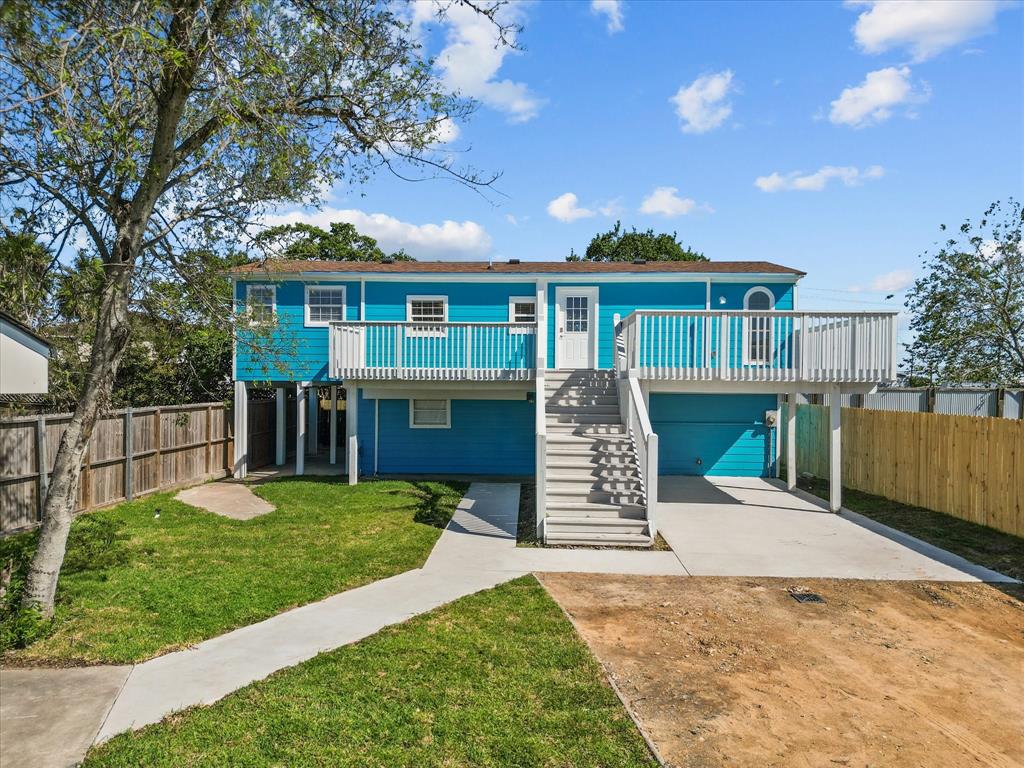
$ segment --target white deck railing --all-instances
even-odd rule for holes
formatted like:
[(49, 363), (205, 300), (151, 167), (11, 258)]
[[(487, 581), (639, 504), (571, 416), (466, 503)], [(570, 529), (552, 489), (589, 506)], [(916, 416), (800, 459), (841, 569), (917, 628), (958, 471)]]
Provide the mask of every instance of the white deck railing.
[(352, 321), (331, 323), (329, 341), (329, 370), (332, 378), (368, 380), (527, 380), (534, 377), (536, 354), (536, 325), (532, 323), (472, 323), (456, 322), (434, 323)]
[(641, 378), (686, 380), (860, 382), (875, 383), (896, 379), (896, 312), (884, 312), (692, 311), (638, 310), (621, 322), (627, 367)]

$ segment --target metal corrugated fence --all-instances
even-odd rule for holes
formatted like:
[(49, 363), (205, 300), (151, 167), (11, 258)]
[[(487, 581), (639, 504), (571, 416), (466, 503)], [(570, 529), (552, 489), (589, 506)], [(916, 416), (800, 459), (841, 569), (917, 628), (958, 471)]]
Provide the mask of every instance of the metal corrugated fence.
[[(841, 395), (843, 407), (902, 412), (930, 412), (951, 415), (984, 416), (1017, 419), (1024, 417), (1024, 390), (977, 389), (969, 388), (880, 388), (874, 393), (862, 395), (846, 394)], [(829, 405), (830, 395), (812, 396), (812, 401), (824, 405)]]

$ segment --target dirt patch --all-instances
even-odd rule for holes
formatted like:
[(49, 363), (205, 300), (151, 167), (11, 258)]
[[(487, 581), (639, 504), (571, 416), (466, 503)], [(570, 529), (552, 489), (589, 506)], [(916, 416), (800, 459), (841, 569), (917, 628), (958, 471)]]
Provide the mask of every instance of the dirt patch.
[[(1021, 766), (1024, 756), (1024, 589), (973, 584), (724, 578), (633, 577), (546, 573), (540, 580), (567, 611), (670, 766), (716, 766)], [(827, 602), (799, 604), (789, 593), (795, 589), (818, 592)]]

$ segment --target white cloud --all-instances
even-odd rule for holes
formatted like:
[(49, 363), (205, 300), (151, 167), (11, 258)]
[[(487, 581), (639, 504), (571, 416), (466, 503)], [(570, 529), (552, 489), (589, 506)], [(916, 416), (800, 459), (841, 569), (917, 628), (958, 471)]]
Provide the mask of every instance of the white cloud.
[(837, 99), (831, 102), (830, 121), (836, 124), (845, 124), (858, 128), (884, 121), (890, 117), (894, 108), (902, 104), (915, 104), (925, 102), (929, 96), (927, 90), (919, 92), (914, 90), (910, 81), (911, 72), (909, 67), (888, 67), (868, 73), (861, 85), (845, 88)]
[(801, 191), (822, 191), (831, 179), (838, 179), (846, 186), (857, 186), (864, 181), (881, 178), (885, 172), (881, 166), (873, 165), (863, 170), (850, 166), (841, 167), (833, 166), (825, 166), (813, 173), (807, 174), (797, 171), (785, 174), (775, 172), (767, 176), (758, 177), (754, 183), (762, 192), (773, 192), (794, 190)]
[(599, 212), (603, 216), (611, 217), (620, 216), (625, 211), (621, 198), (615, 198), (597, 207)]
[(700, 76), (690, 85), (682, 86), (670, 100), (675, 105), (676, 111), (682, 123), (681, 128), (685, 133), (704, 133), (720, 126), (731, 115), (732, 105), (725, 99), (734, 88), (732, 83), (733, 75), (730, 69), (718, 73)]
[[(436, 59), (445, 86), (508, 115), (512, 122), (525, 122), (535, 117), (544, 101), (533, 94), (526, 84), (508, 79), (496, 79), (505, 57), (513, 50), (507, 46), (498, 44), (494, 23), (468, 6), (453, 3), (446, 9), (442, 22), (447, 26), (446, 45)], [(433, 3), (422, 0), (413, 6), (413, 32), (419, 34), (420, 27), (432, 18), (435, 8)], [(521, 6), (512, 4), (502, 7), (500, 22), (515, 23), (521, 15)]]
[(644, 214), (659, 215), (667, 217), (675, 217), (688, 214), (696, 208), (696, 203), (692, 198), (679, 198), (677, 187), (658, 187), (643, 199), (639, 211)]
[(585, 208), (579, 207), (577, 196), (573, 193), (567, 192), (551, 200), (547, 206), (547, 211), (549, 215), (558, 220), (566, 223), (595, 216), (595, 211)]
[(460, 135), (461, 131), (457, 123), (448, 117), (444, 117), (438, 123), (434, 135), (434, 143), (442, 145), (451, 143), (457, 139)]
[(869, 290), (878, 292), (893, 293), (903, 290), (911, 285), (914, 281), (914, 276), (912, 271), (908, 270), (895, 270), (875, 277), (870, 284)]
[(597, 14), (604, 14), (607, 18), (607, 30), (610, 35), (624, 30), (622, 0), (591, 0), (591, 12)]
[(375, 238), (382, 249), (388, 252), (403, 249), (414, 258), (423, 259), (469, 260), (486, 255), (491, 251), (492, 241), (485, 229), (475, 222), (445, 220), (439, 224), (412, 224), (383, 213), (368, 213), (355, 209), (336, 209), (328, 207), (318, 211), (306, 212), (296, 211), (268, 216), (263, 223), (267, 226), (298, 223), (307, 223), (327, 230), (332, 222), (344, 222), (353, 224), (359, 232)]
[(867, 6), (868, 10), (859, 15), (853, 30), (857, 44), (867, 53), (877, 54), (896, 48), (907, 48), (917, 62), (933, 57), (944, 50), (992, 30), (996, 13), (1009, 4), (995, 0), (902, 0), (898, 2), (881, 2), (877, 0), (854, 0), (846, 4), (850, 7)]

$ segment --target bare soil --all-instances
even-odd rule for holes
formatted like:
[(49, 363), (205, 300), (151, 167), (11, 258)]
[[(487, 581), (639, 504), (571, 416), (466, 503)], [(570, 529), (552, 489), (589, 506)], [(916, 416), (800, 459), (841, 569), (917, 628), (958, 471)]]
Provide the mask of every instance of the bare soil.
[[(887, 767), (1022, 766), (1024, 756), (1024, 589), (980, 584), (729, 578), (638, 577), (546, 573), (540, 580), (571, 617), (669, 766), (716, 767), (814, 766)], [(826, 604), (800, 604), (789, 595), (792, 589), (814, 591), (826, 599)]]

